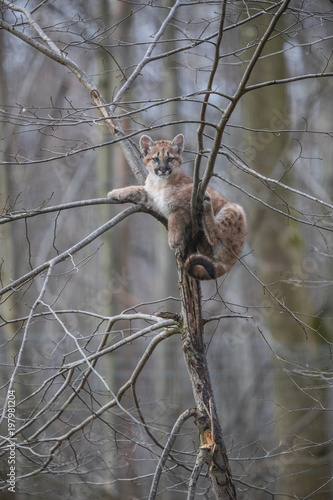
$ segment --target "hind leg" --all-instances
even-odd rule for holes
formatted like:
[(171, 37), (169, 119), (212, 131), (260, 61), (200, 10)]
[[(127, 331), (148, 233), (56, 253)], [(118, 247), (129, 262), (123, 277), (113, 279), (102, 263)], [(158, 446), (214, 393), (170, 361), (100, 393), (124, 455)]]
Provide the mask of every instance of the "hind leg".
[(228, 248), (237, 254), (242, 250), (246, 232), (246, 220), (243, 208), (234, 203), (227, 202), (219, 212), (214, 216), (211, 200), (205, 200), (204, 202), (203, 223), (205, 235), (209, 243), (212, 247), (221, 242)]

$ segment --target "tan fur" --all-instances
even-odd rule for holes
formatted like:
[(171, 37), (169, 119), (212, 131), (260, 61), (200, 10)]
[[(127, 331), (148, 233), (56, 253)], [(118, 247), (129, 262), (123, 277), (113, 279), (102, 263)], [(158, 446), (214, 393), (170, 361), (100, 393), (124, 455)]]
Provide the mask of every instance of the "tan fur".
[[(175, 137), (173, 141), (162, 140), (154, 142), (150, 137), (143, 135), (140, 140), (140, 148), (144, 158), (144, 162), (149, 173), (146, 180), (145, 186), (132, 186), (114, 190), (108, 193), (108, 198), (121, 202), (147, 203), (160, 214), (166, 217), (168, 221), (168, 240), (170, 248), (175, 249), (184, 241), (185, 231), (189, 227), (191, 219), (190, 210), (193, 181), (181, 171), (182, 160), (181, 155), (184, 145), (184, 137), (180, 134)], [(203, 205), (203, 212), (201, 224), (202, 229), (197, 244), (197, 253), (193, 253), (185, 262), (185, 269), (193, 277), (200, 280), (216, 278), (226, 273), (235, 263), (242, 250), (247, 230), (244, 211), (239, 205), (230, 202), (214, 189), (208, 187)]]

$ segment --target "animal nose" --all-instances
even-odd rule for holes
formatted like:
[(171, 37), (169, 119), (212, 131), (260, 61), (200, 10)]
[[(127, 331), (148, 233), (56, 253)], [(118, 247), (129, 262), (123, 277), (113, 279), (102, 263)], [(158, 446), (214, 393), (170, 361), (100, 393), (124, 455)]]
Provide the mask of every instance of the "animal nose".
[(170, 166), (166, 163), (164, 163), (160, 165), (160, 170), (164, 175), (166, 172), (170, 172), (172, 170)]
[(155, 174), (158, 175), (163, 175), (163, 176), (167, 175), (171, 172), (171, 168), (166, 164), (163, 163), (158, 166), (158, 168), (154, 169)]

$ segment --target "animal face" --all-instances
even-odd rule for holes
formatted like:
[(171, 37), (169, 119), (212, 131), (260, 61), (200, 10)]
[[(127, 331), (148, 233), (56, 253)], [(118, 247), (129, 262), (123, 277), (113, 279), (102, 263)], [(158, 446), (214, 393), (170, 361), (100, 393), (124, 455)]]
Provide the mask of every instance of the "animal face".
[(182, 161), (181, 154), (183, 147), (184, 139), (182, 135), (179, 135), (172, 141), (163, 140), (154, 142), (149, 136), (142, 136), (140, 140), (140, 145), (141, 151), (144, 156), (144, 162), (149, 172), (153, 173), (161, 178), (168, 178), (172, 173), (180, 170)]

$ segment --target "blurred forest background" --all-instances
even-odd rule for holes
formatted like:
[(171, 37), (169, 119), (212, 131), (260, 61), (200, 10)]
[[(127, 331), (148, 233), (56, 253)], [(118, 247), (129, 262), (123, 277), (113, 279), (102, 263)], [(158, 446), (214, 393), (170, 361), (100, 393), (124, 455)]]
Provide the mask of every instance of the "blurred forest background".
[[(113, 137), (84, 86), (69, 69), (27, 43), (28, 37), (46, 48), (49, 39), (87, 73), (116, 114), (123, 130), (136, 148), (141, 133), (170, 140), (178, 133), (185, 134), (184, 171), (191, 176), (195, 159), (200, 152), (204, 168), (224, 109), (228, 106), (273, 15), (284, 2), (258, 1), (207, 1), (21, 0), (0, 2), (2, 25), (0, 31), (0, 263), (2, 296), (0, 308), (1, 418), (1, 498), (112, 498), (147, 499), (161, 451), (178, 416), (194, 403), (183, 356), (179, 330), (157, 313), (181, 311), (174, 253), (168, 248), (166, 228), (146, 213), (124, 213), (123, 220), (114, 219), (125, 207), (108, 204), (105, 196), (110, 189), (136, 183), (119, 145), (122, 137)], [(248, 217), (248, 237), (242, 259), (226, 277), (202, 285), (205, 334), (211, 377), (239, 499), (301, 499), (326, 500), (333, 497), (332, 288), (333, 281), (332, 222), (333, 208), (332, 39), (333, 3), (329, 0), (291, 0), (251, 72), (251, 78), (225, 129), (211, 184), (231, 200), (243, 205)], [(156, 499), (184, 500), (199, 444), (193, 420), (186, 421), (163, 471)], [(10, 388), (16, 391), (16, 494), (8, 493), (8, 432), (6, 407)], [(222, 8), (226, 7), (219, 62), (211, 89), (207, 86), (211, 75)], [(204, 471), (197, 486), (197, 498), (213, 499)], [(79, 243), (110, 220), (115, 222), (84, 244)], [(204, 150), (199, 151), (197, 129), (204, 123)], [(202, 113), (202, 104), (208, 88), (209, 103), (205, 117)], [(27, 40), (11, 34), (5, 26), (14, 26)], [(44, 31), (38, 32), (31, 19)], [(146, 53), (156, 39), (152, 53)]]

